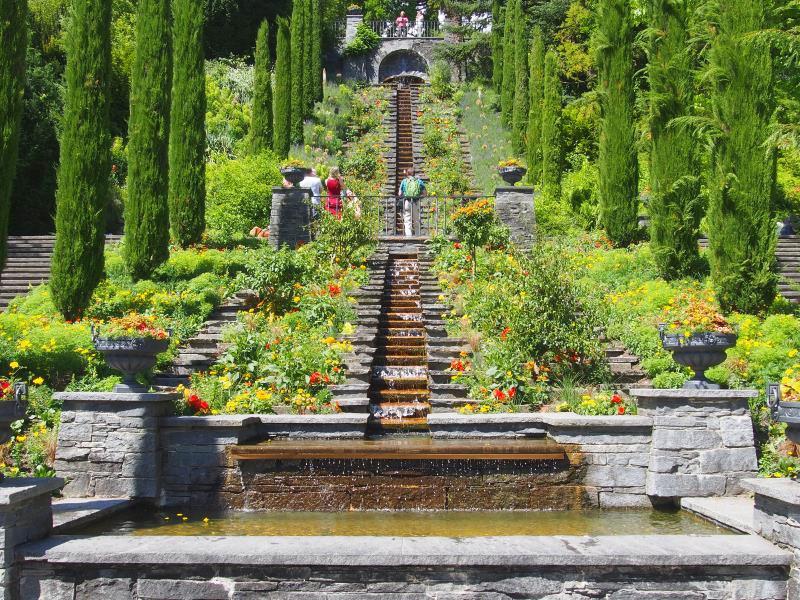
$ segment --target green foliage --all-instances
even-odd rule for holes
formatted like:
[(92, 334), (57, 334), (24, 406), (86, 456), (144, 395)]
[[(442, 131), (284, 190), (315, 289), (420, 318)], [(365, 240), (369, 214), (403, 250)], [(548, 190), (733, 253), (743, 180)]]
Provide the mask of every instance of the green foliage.
[(580, 167), (565, 174), (562, 184), (562, 195), (571, 210), (572, 215), (578, 217), (580, 225), (585, 228), (592, 228), (596, 225), (598, 217), (598, 205), (599, 201), (597, 192), (599, 175), (596, 164), (585, 159), (581, 163)]
[(206, 89), (202, 35), (204, 14), (202, 3), (192, 0), (175, 0), (173, 25), (174, 63), (170, 120), (169, 167), (169, 217), (172, 236), (182, 248), (200, 242), (205, 228), (205, 209)]
[(27, 20), (27, 3), (23, 0), (0, 0), (0, 267), (5, 266), (7, 251), (7, 242), (10, 208), (10, 196), (16, 170), (25, 78), (25, 62), (28, 37)]
[(698, 243), (699, 224), (705, 209), (700, 194), (699, 164), (692, 133), (686, 128), (669, 126), (673, 119), (690, 116), (694, 99), (691, 47), (689, 43), (690, 16), (694, 5), (694, 0), (650, 0), (647, 8), (650, 27), (648, 54), (649, 95), (650, 175), (651, 194), (649, 208), (651, 218), (650, 233), (654, 255), (662, 276), (667, 279), (678, 279), (697, 270), (699, 258)]
[(514, 48), (515, 74), (515, 86), (511, 125), (512, 129), (512, 137), (515, 154), (522, 155), (526, 152), (527, 133), (529, 117), (528, 50), (528, 31), (525, 21), (525, 15), (521, 0), (517, 4)]
[(283, 158), (288, 156), (291, 143), (291, 97), (292, 89), (291, 77), (292, 67), (289, 25), (286, 19), (280, 17), (277, 22), (278, 26), (276, 53), (274, 107), (274, 139), (273, 148), (278, 157)]
[(253, 68), (245, 63), (243, 59), (215, 59), (206, 63), (206, 95), (207, 107), (206, 118), (207, 140), (207, 152), (212, 155), (221, 153), (230, 156), (241, 154), (245, 150), (251, 121), (251, 92), (253, 88)]
[(360, 22), (356, 28), (355, 34), (351, 42), (348, 43), (343, 50), (344, 57), (351, 57), (363, 55), (370, 53), (380, 45), (381, 39), (379, 35), (373, 31), (367, 22)]
[(312, 97), (311, 108), (313, 108), (315, 102), (319, 102), (323, 100), (324, 96), (323, 83), (323, 20), (324, 4), (322, 0), (312, 0), (312, 30), (311, 34), (312, 40), (312, 55), (309, 67), (312, 80)]
[(236, 159), (221, 157), (208, 164), (206, 185), (207, 189), (206, 216), (210, 237), (219, 243), (226, 244), (240, 240), (255, 226), (266, 227), (269, 222), (272, 196), (272, 187), (280, 185), (282, 180), (278, 168), (279, 159), (273, 153), (268, 152), (258, 155), (250, 155)]
[(458, 126), (459, 109), (455, 97), (451, 99), (441, 99), (434, 95), (433, 90), (425, 90), (420, 97), (420, 110), (418, 120), (423, 132), (423, 152), (424, 170), (430, 181), (428, 191), (431, 195), (452, 196), (465, 193), (472, 186), (467, 175), (468, 167), (461, 149), (461, 137)]
[(67, 36), (66, 96), (61, 143), (61, 158), (58, 176), (58, 197), (56, 217), (56, 238), (50, 287), (55, 305), (65, 318), (74, 319), (83, 313), (103, 273), (104, 214), (108, 201), (110, 162), (109, 96), (111, 0), (76, 0), (73, 4), (70, 24)]
[(542, 189), (544, 197), (547, 201), (559, 203), (561, 198), (561, 183), (563, 159), (562, 155), (561, 134), (562, 93), (558, 57), (554, 51), (548, 51), (545, 58), (544, 87), (541, 122)]
[(169, 117), (171, 82), (171, 63), (170, 2), (166, 0), (141, 0), (138, 6), (136, 55), (131, 83), (131, 112), (128, 150), (129, 164), (127, 200), (125, 206), (125, 261), (131, 275), (136, 279), (148, 278), (157, 266), (167, 260), (169, 239), (168, 174)]
[(315, 224), (315, 240), (320, 244), (330, 249), (329, 260), (333, 263), (343, 264), (366, 261), (370, 254), (374, 249), (375, 238), (374, 233), (379, 230), (379, 223), (380, 215), (377, 210), (374, 214), (364, 214), (357, 216), (347, 202), (341, 218), (336, 218), (325, 210)]
[(292, 143), (299, 144), (303, 143), (303, 124), (306, 111), (304, 92), (305, 73), (307, 68), (304, 46), (306, 11), (307, 0), (294, 0), (292, 4), (291, 27), (291, 89), (290, 138)]
[(598, 28), (595, 42), (597, 49), (598, 83), (597, 91), (601, 109), (601, 127), (599, 143), (600, 197), (600, 222), (615, 245), (626, 246), (638, 237), (638, 158), (636, 146), (636, 131), (634, 109), (635, 101), (632, 48), (634, 36), (630, 0), (599, 0), (597, 7), (597, 18)]
[(437, 98), (444, 100), (452, 97), (454, 90), (451, 81), (451, 70), (449, 65), (443, 61), (436, 61), (431, 69), (430, 78), (430, 82), (431, 90)]
[(515, 85), (515, 54), (514, 50), (515, 30), (515, 22), (516, 8), (520, 0), (508, 0), (505, 10), (503, 42), (503, 59), (502, 63), (503, 71), (503, 79), (501, 89), (501, 112), (503, 124), (507, 126), (511, 125), (513, 114), (513, 103), (516, 86)]
[(500, 90), (502, 85), (503, 73), (503, 37), (504, 25), (503, 21), (504, 7), (501, 0), (493, 0), (492, 5), (492, 35), (491, 40), (492, 62), (492, 82), (495, 90)]
[(257, 153), (272, 149), (274, 140), (273, 119), (272, 70), (269, 40), (269, 23), (265, 20), (259, 29), (256, 41), (254, 85), (252, 119), (250, 133), (251, 152)]
[(528, 180), (535, 185), (541, 180), (542, 168), (541, 156), (542, 124), (542, 113), (544, 93), (544, 78), (545, 56), (544, 40), (541, 30), (538, 26), (534, 28), (529, 60), (530, 67), (529, 88), (529, 111), (527, 131), (527, 146), (526, 150), (528, 169)]
[(711, 110), (719, 129), (713, 138), (709, 184), (709, 206), (707, 218), (712, 278), (723, 309), (750, 312), (762, 311), (772, 303), (776, 293), (776, 277), (772, 270), (776, 242), (771, 208), (775, 189), (776, 153), (765, 145), (774, 109), (772, 56), (770, 49), (748, 35), (765, 26), (765, 7), (760, 0), (743, 0), (734, 3), (712, 2), (713, 18), (717, 24), (711, 42), (709, 71), (712, 83)]

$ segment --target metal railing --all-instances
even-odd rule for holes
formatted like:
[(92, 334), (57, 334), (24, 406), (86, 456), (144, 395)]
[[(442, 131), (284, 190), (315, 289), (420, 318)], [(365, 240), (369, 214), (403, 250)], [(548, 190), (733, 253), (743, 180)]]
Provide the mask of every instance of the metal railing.
[(405, 38), (433, 38), (441, 36), (441, 28), (439, 21), (424, 21), (420, 22), (410, 21), (407, 27), (399, 27), (395, 21), (370, 21), (368, 24), (374, 33), (384, 39)]

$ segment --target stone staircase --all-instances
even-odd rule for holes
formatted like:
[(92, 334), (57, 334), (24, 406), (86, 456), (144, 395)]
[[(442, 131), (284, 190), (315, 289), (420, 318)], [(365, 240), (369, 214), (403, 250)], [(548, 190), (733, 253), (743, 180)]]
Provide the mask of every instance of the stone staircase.
[[(47, 282), (50, 276), (52, 258), (55, 241), (55, 235), (42, 235), (38, 236), (9, 236), (8, 241), (8, 257), (6, 265), (0, 274), (0, 310), (4, 310), (15, 297), (29, 293), (31, 288)], [(121, 236), (117, 235), (106, 235), (106, 243), (120, 242)]]
[(607, 342), (604, 350), (611, 374), (611, 380), (612, 386), (616, 389), (627, 393), (630, 389), (639, 388), (650, 388), (651, 384), (646, 373), (641, 369), (639, 357), (631, 353), (621, 344), (617, 342)]
[(800, 303), (800, 236), (796, 235), (781, 236), (778, 241), (776, 253), (777, 262), (781, 279), (778, 284), (779, 292), (787, 299), (795, 303)]
[(179, 348), (176, 358), (166, 370), (155, 374), (152, 383), (153, 387), (164, 390), (173, 389), (180, 385), (188, 386), (192, 374), (207, 371), (215, 364), (228, 347), (223, 340), (223, 335), (226, 329), (236, 323), (238, 313), (247, 310), (254, 305), (255, 301), (254, 295), (250, 292), (240, 292), (235, 294), (214, 310), (198, 333)]

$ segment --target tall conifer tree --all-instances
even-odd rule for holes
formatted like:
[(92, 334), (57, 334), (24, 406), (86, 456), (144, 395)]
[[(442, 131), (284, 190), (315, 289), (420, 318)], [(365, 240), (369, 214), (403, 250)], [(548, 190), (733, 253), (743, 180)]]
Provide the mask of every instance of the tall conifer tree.
[(314, 101), (322, 101), (324, 96), (323, 85), (323, 54), (322, 41), (323, 36), (322, 19), (324, 7), (323, 0), (313, 0), (314, 4), (313, 19), (312, 18), (313, 28), (314, 53), (311, 60), (311, 66), (314, 79)]
[(633, 74), (634, 69), (632, 51), (634, 36), (630, 0), (597, 0), (597, 37), (598, 93), (601, 116), (598, 165), (599, 171), (600, 222), (615, 245), (626, 246), (635, 240), (638, 234), (638, 163), (634, 109), (635, 101)]
[(304, 82), (306, 69), (304, 50), (304, 33), (306, 0), (293, 0), (293, 9), (291, 19), (291, 93), (290, 138), (292, 143), (301, 144), (303, 140), (303, 125), (306, 108), (304, 92), (305, 88)]
[(492, 79), (495, 90), (499, 93), (502, 87), (503, 73), (503, 39), (504, 33), (503, 12), (504, 8), (501, 0), (493, 0), (492, 5), (492, 22), (491, 45), (493, 72)]
[(125, 206), (125, 237), (124, 256), (127, 268), (134, 279), (149, 278), (155, 269), (169, 257), (168, 158), (169, 118), (171, 83), (170, 0), (140, 0), (137, 11), (136, 46), (131, 82), (131, 109), (129, 125), (129, 146), (128, 196)]
[(288, 156), (291, 143), (291, 51), (289, 22), (284, 18), (277, 18), (277, 30), (274, 101), (274, 139), (273, 148), (276, 154), (283, 158)]
[(542, 189), (544, 197), (549, 201), (555, 203), (559, 202), (561, 197), (562, 159), (561, 125), (563, 94), (560, 78), (558, 56), (555, 51), (551, 50), (546, 53), (541, 126), (542, 176)]
[(170, 123), (169, 166), (169, 213), (172, 236), (182, 248), (200, 242), (205, 228), (205, 161), (206, 139), (205, 123), (206, 101), (203, 35), (204, 23), (204, 3), (197, 0), (173, 0), (174, 12), (173, 32), (174, 56)]
[(713, 143), (709, 189), (708, 229), (712, 280), (722, 309), (752, 313), (769, 307), (776, 294), (776, 277), (772, 269), (776, 239), (772, 214), (776, 169), (776, 153), (766, 145), (774, 109), (772, 56), (770, 48), (750, 35), (765, 27), (765, 3), (761, 0), (717, 0), (713, 17), (715, 23), (709, 56), (711, 77), (714, 84), (711, 99), (711, 112), (721, 127)]
[(54, 304), (67, 320), (82, 316), (104, 271), (104, 235), (105, 213), (109, 196), (110, 151), (111, 137), (109, 116), (111, 65), (111, 0), (73, 0), (66, 35), (65, 103), (60, 144), (56, 217), (56, 235), (50, 289)]
[(524, 154), (526, 150), (526, 137), (529, 114), (528, 60), (528, 29), (525, 22), (526, 16), (523, 10), (521, 0), (516, 4), (515, 27), (515, 87), (512, 120), (512, 140), (515, 153)]
[(15, 175), (18, 152), (26, 67), (26, 53), (28, 37), (27, 16), (27, 0), (0, 0), (0, 270), (6, 263), (11, 189)]
[(253, 107), (252, 112), (250, 137), (251, 149), (255, 154), (273, 148), (274, 135), (273, 124), (273, 106), (271, 56), (269, 42), (269, 22), (264, 19), (257, 33), (255, 56)]
[(513, 103), (515, 88), (515, 55), (514, 51), (515, 27), (514, 17), (518, 0), (508, 0), (505, 9), (503, 46), (503, 80), (501, 88), (501, 112), (502, 122), (507, 126), (512, 125), (513, 107)]
[(529, 60), (530, 67), (529, 88), (529, 118), (527, 130), (527, 148), (528, 178), (532, 184), (537, 184), (541, 180), (542, 168), (541, 148), (542, 114), (542, 109), (544, 82), (544, 65), (545, 53), (544, 40), (541, 28), (537, 25), (533, 30)]
[(670, 126), (673, 119), (690, 116), (694, 100), (693, 63), (689, 38), (690, 18), (695, 2), (691, 0), (649, 0), (647, 7), (649, 26), (648, 63), (649, 89), (650, 181), (652, 191), (649, 205), (651, 245), (660, 274), (667, 279), (677, 279), (690, 274), (696, 267), (699, 259), (698, 244), (698, 229), (703, 210), (700, 194), (700, 184), (698, 158), (692, 134), (687, 128)]
[(313, 14), (316, 4), (315, 0), (303, 0), (304, 8), (304, 19), (303, 52), (304, 58), (303, 79), (304, 115), (307, 118), (311, 113), (315, 99), (315, 84), (314, 61), (313, 55), (315, 50), (313, 26)]

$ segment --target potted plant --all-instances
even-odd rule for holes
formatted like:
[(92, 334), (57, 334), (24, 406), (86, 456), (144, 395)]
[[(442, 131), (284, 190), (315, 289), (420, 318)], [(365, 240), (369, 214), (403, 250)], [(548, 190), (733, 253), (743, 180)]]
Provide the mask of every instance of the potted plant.
[(511, 157), (510, 159), (502, 161), (498, 164), (498, 171), (502, 179), (508, 184), (512, 186), (521, 181), (527, 171), (520, 161)]
[(0, 443), (4, 443), (12, 436), (13, 432), (12, 424), (20, 419), (23, 419), (27, 411), (27, 395), (28, 385), (23, 381), (14, 381), (14, 374), (18, 369), (13, 368), (16, 362), (11, 362), (12, 374), (11, 378), (0, 378)]
[(281, 166), (280, 171), (284, 178), (288, 181), (295, 187), (299, 187), (300, 182), (305, 178), (307, 170), (306, 169), (302, 162), (296, 159), (291, 159), (284, 162)]
[(779, 383), (769, 383), (767, 387), (767, 403), (771, 411), (773, 418), (780, 422), (787, 423), (789, 429), (796, 431), (800, 423), (800, 364), (787, 369)]
[(689, 297), (685, 296), (688, 300), (684, 306), (670, 311), (672, 322), (658, 325), (663, 348), (670, 351), (678, 364), (691, 368), (694, 372), (694, 376), (683, 385), (684, 389), (719, 389), (719, 385), (711, 383), (705, 376), (706, 370), (723, 363), (726, 359), (728, 350), (736, 345), (737, 336), (728, 322), (711, 304), (693, 296)]
[(135, 375), (147, 372), (155, 366), (157, 355), (168, 349), (170, 333), (156, 325), (154, 317), (132, 313), (124, 317), (112, 319), (102, 326), (102, 335), (92, 326), (92, 336), (95, 347), (104, 357), (109, 366), (123, 374), (123, 382), (115, 387), (114, 391), (118, 393), (146, 391), (146, 387), (138, 383)]

